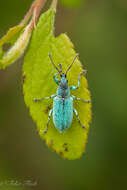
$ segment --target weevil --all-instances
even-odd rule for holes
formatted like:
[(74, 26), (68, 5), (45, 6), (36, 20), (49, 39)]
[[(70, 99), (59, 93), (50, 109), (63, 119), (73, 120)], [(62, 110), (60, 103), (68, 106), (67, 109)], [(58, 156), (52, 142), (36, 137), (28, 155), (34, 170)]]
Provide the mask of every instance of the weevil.
[[(68, 72), (71, 68), (73, 64), (78, 56), (78, 54), (77, 53), (72, 62), (68, 68), (65, 73), (62, 73), (62, 65), (60, 64), (59, 63), (60, 69), (57, 68), (52, 58), (51, 54), (49, 54), (49, 57), (54, 67), (58, 72), (53, 76), (54, 81), (58, 86), (56, 94), (46, 97), (39, 99), (34, 99), (35, 102), (41, 101), (47, 99), (53, 99), (53, 107), (54, 108), (50, 109), (46, 127), (44, 131), (44, 133), (47, 133), (49, 124), (52, 115), (54, 125), (59, 132), (61, 133), (67, 130), (71, 126), (73, 118), (73, 115), (74, 113), (81, 127), (85, 129), (86, 127), (81, 122), (77, 111), (73, 106), (73, 99), (87, 103), (91, 102), (89, 101), (91, 100), (85, 100), (81, 98), (79, 98), (75, 96), (70, 93), (71, 90), (76, 90), (79, 88), (81, 75), (85, 75), (86, 71), (87, 70), (84, 70), (79, 74), (78, 79), (77, 86), (74, 85), (69, 87), (67, 77)], [(60, 75), (61, 79), (60, 80), (56, 77), (59, 75)]]

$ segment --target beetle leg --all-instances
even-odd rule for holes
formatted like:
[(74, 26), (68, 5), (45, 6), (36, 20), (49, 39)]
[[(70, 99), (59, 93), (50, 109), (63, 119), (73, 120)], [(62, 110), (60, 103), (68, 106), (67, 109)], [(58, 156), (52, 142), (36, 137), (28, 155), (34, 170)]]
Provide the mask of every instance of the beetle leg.
[(77, 86), (74, 86), (74, 85), (70, 87), (70, 90), (77, 90), (79, 88), (80, 84), (81, 75), (84, 75), (84, 77), (87, 71), (85, 70), (84, 70), (79, 74), (78, 79)]
[(76, 116), (79, 123), (82, 128), (86, 129), (86, 127), (81, 123), (78, 113), (76, 109), (73, 109), (73, 111)]
[(60, 72), (56, 73), (53, 77), (54, 80), (57, 85), (59, 85), (59, 81), (56, 77), (59, 73)]
[(54, 80), (57, 85), (59, 85), (59, 81), (57, 77), (56, 76), (60, 74), (62, 71), (62, 66), (63, 65), (59, 64), (60, 68), (59, 72), (56, 73), (53, 77)]
[(47, 99), (50, 99), (56, 97), (56, 95), (50, 95), (52, 96), (42, 98), (40, 99), (34, 99), (33, 101), (37, 102), (40, 101)]
[(48, 129), (48, 125), (50, 121), (53, 110), (52, 108), (49, 112), (48, 121), (47, 120), (47, 125), (44, 131), (43, 132), (45, 135), (47, 133)]
[(79, 101), (83, 101), (85, 103), (90, 103), (92, 101), (88, 100), (87, 100), (80, 98), (77, 97), (72, 95), (72, 98)]

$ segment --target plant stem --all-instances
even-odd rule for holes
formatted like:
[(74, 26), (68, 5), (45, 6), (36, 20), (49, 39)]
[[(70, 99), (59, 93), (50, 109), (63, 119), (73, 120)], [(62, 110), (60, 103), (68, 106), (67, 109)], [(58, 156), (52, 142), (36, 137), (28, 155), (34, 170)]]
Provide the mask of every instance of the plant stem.
[(29, 10), (22, 21), (21, 20), (20, 25), (25, 25), (28, 21), (32, 15), (33, 13), (34, 17), (33, 20), (34, 18), (34, 24), (33, 25), (35, 26), (39, 15), (41, 10), (44, 5), (46, 1), (47, 0), (34, 0), (34, 1), (31, 6)]
[(58, 1), (59, 0), (53, 0), (52, 5), (51, 3), (51, 8), (52, 8), (56, 9)]

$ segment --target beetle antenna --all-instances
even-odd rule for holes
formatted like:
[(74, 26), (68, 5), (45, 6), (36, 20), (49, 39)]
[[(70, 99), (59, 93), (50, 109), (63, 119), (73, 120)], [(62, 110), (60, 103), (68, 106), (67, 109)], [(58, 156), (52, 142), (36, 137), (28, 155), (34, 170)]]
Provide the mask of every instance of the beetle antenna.
[(62, 72), (62, 68), (61, 64), (59, 64), (60, 68), (60, 70), (57, 68), (54, 62), (50, 53), (48, 55), (51, 61), (51, 63), (52, 63), (54, 67), (59, 73)]
[(77, 53), (73, 60), (71, 64), (68, 68), (66, 72), (66, 76), (68, 72), (72, 66), (76, 59), (79, 55), (78, 53)]
[(59, 73), (63, 72), (62, 71), (62, 65), (60, 64), (57, 65), (60, 67)]

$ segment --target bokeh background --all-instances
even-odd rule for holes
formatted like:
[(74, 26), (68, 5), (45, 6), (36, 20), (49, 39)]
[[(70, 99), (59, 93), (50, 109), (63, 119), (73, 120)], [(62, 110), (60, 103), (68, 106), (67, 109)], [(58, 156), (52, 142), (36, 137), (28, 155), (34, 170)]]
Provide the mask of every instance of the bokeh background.
[[(62, 32), (67, 32), (69, 36), (75, 45), (75, 49), (80, 53), (80, 59), (84, 66), (88, 71), (87, 76), (90, 90), (92, 95), (93, 109), (93, 119), (89, 135), (86, 151), (80, 160), (72, 161), (64, 160), (48, 149), (37, 133), (36, 126), (33, 122), (26, 107), (23, 99), (21, 77), (23, 58), (5, 70), (0, 72), (0, 190), (30, 190), (34, 189), (41, 190), (45, 189), (60, 190), (112, 190), (127, 189), (127, 61), (127, 0), (73, 0), (61, 0), (62, 4), (59, 3), (56, 19), (56, 35)], [(0, 0), (0, 38), (7, 31), (9, 27), (13, 26), (19, 23), (29, 8), (33, 0)], [(28, 183), (29, 180), (31, 185), (23, 185), (23, 183)]]

